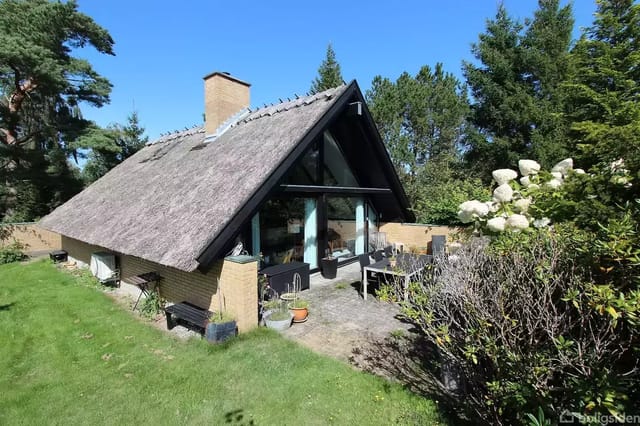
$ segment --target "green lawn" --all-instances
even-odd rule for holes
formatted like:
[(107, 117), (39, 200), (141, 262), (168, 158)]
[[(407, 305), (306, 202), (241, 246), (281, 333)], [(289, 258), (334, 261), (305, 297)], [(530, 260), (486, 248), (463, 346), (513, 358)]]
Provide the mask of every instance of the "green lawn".
[(179, 341), (141, 322), (106, 296), (77, 278), (57, 270), (46, 261), (27, 264), (0, 265), (0, 424), (225, 424), (281, 425), (286, 424), (440, 424), (435, 404), (376, 377), (352, 370), (349, 366), (315, 354), (263, 328), (222, 346), (212, 346), (201, 340)]

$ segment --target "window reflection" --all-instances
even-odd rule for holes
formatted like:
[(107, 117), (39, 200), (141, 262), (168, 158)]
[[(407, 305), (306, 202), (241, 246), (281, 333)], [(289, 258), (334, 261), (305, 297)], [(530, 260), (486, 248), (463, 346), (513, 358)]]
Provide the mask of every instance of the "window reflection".
[(327, 199), (327, 230), (328, 250), (340, 261), (344, 261), (352, 258), (357, 255), (364, 253), (364, 209), (361, 198), (349, 197), (331, 197)]

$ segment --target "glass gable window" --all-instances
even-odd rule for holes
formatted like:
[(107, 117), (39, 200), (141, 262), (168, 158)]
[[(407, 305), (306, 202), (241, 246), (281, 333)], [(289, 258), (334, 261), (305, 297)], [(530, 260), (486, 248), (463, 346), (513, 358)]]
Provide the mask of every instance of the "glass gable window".
[[(375, 232), (375, 214), (369, 206), (363, 194), (358, 190), (360, 186), (343, 152), (342, 147), (329, 131), (325, 131), (291, 168), (281, 183), (286, 187), (286, 193), (281, 193), (268, 200), (254, 217), (251, 224), (251, 240), (254, 251), (262, 254), (263, 266), (282, 264), (295, 261), (309, 263), (311, 270), (319, 267), (320, 259), (331, 253), (341, 263), (355, 261), (356, 256), (369, 251), (369, 238), (371, 231)], [(334, 187), (355, 188), (346, 190)]]
[(358, 183), (350, 169), (336, 141), (329, 132), (325, 132), (324, 137), (323, 151), (324, 161), (323, 173), (324, 185), (333, 186), (358, 187)]
[(318, 182), (318, 167), (319, 153), (318, 148), (315, 146), (307, 152), (293, 169), (287, 177), (284, 182), (288, 184), (303, 185), (316, 185)]

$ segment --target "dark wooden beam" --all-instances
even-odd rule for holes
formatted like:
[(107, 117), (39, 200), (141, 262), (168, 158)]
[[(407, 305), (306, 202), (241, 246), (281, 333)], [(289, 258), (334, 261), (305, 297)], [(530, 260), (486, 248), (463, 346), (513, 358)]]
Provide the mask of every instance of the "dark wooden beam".
[(338, 186), (302, 185), (282, 184), (284, 185), (279, 185), (283, 192), (309, 193), (324, 194), (362, 195), (365, 194), (392, 194), (391, 189), (387, 188), (348, 187)]

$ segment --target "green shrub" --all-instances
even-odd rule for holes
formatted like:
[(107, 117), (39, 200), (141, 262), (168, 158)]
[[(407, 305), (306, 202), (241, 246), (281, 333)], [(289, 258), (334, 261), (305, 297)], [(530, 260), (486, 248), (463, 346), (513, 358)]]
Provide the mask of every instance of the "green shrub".
[(20, 243), (15, 241), (11, 244), (0, 248), (0, 264), (4, 264), (22, 261), (27, 257), (23, 251), (25, 247)]
[(149, 318), (154, 318), (162, 312), (164, 308), (165, 302), (159, 295), (158, 291), (153, 290), (148, 292), (147, 296), (143, 299), (140, 305), (140, 312), (144, 317)]
[(627, 170), (623, 160), (591, 169), (589, 174), (563, 169), (562, 176), (554, 175), (556, 185), (547, 184), (552, 175), (544, 172), (531, 175), (523, 186), (511, 178), (501, 193), (494, 193), (495, 202), (487, 204), (474, 201), (460, 207), (461, 220), (474, 222), (476, 232), (490, 234), (492, 238), (478, 238), (409, 286), (409, 300), (402, 304), (404, 314), (419, 327), (440, 355), (435, 376), (441, 382), (441, 390), (457, 410), (463, 409), (467, 418), (493, 424), (522, 424), (533, 419), (524, 413), (538, 413), (538, 419), (556, 419), (568, 411), (577, 417), (603, 415), (621, 420), (623, 414), (631, 414), (640, 404), (638, 357), (640, 353), (640, 206), (632, 177), (637, 175), (637, 170)]

